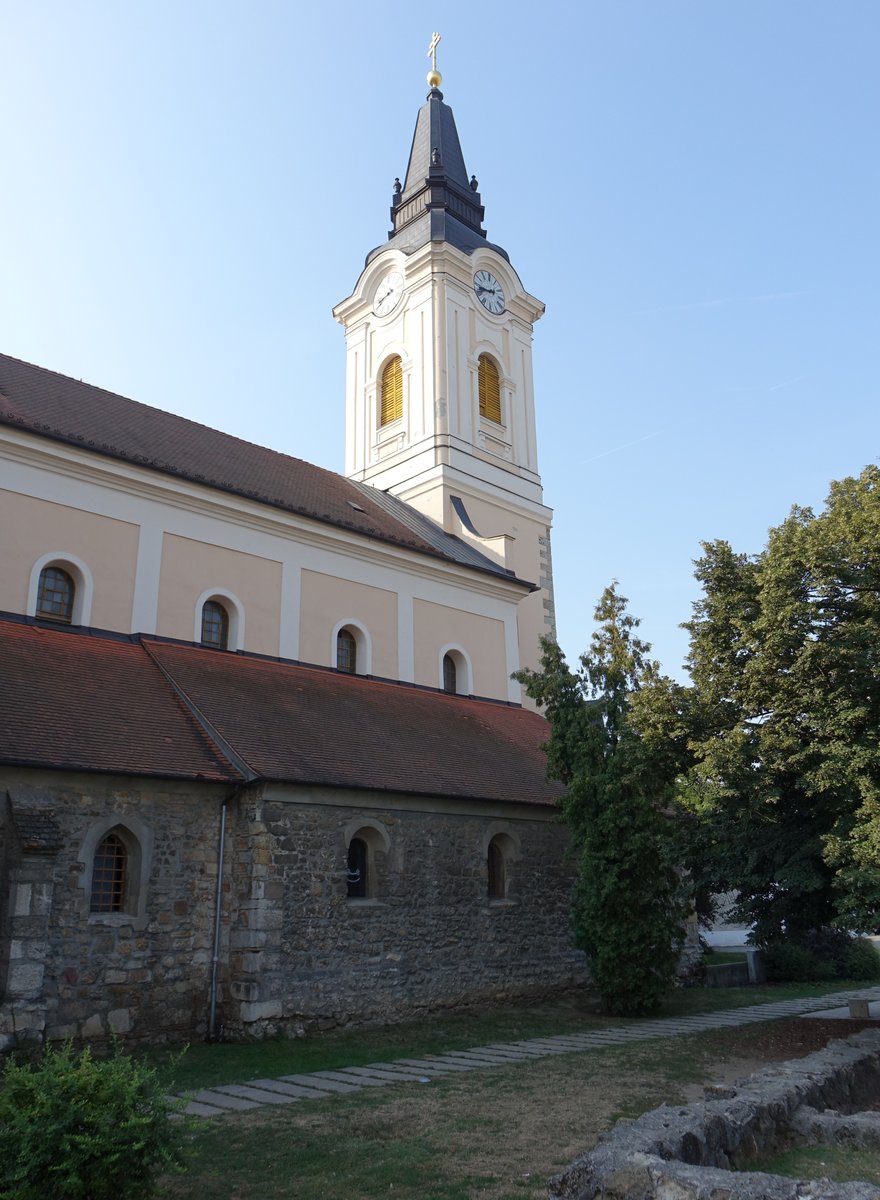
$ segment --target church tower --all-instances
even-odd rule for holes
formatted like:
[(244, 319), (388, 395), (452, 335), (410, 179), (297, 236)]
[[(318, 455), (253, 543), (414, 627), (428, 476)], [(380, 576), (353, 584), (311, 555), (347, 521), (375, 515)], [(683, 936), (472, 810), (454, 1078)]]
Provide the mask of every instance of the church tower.
[(538, 588), (519, 607), (520, 662), (525, 666), (537, 665), (539, 636), (554, 632), (550, 539), (551, 510), (544, 505), (537, 455), (531, 333), (545, 306), (525, 290), (505, 250), (487, 240), (477, 179), (467, 174), (452, 109), (444, 103), (436, 61), (437, 34), (432, 38), (428, 96), (418, 115), (404, 183), (395, 179), (388, 241), (370, 252), (352, 295), (335, 307), (334, 315), (346, 329), (346, 474), (353, 479), (394, 494)]

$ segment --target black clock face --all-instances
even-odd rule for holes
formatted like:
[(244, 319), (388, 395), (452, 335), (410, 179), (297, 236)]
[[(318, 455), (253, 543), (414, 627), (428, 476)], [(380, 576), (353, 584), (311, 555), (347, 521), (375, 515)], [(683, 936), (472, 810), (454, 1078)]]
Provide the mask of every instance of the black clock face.
[(505, 309), (505, 298), (502, 286), (494, 276), (486, 270), (478, 270), (474, 276), (474, 288), (477, 298), (486, 310), (495, 315), (501, 314)]

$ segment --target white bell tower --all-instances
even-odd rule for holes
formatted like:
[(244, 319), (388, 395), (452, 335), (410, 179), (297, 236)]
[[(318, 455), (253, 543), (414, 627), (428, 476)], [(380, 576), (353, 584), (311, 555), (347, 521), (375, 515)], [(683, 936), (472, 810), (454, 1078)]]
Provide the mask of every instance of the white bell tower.
[(550, 540), (551, 510), (544, 505), (537, 456), (532, 357), (532, 329), (545, 307), (524, 288), (504, 249), (487, 241), (477, 180), (467, 175), (452, 111), (443, 101), (437, 69), (428, 74), (430, 91), (417, 119), (405, 182), (395, 181), (388, 242), (371, 252), (352, 295), (335, 307), (334, 315), (346, 329), (346, 474), (353, 479), (390, 492), (540, 589), (523, 601), (518, 615), (521, 664), (537, 664), (539, 635), (554, 632)]

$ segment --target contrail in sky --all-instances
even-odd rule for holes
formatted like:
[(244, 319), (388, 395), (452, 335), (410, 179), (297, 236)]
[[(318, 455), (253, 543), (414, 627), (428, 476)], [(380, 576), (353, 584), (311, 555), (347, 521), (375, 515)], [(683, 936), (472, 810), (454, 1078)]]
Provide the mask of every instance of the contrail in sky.
[(634, 440), (609, 449), (582, 461), (581, 465), (586, 465), (593, 462), (626, 449), (661, 435), (666, 430), (659, 430)]

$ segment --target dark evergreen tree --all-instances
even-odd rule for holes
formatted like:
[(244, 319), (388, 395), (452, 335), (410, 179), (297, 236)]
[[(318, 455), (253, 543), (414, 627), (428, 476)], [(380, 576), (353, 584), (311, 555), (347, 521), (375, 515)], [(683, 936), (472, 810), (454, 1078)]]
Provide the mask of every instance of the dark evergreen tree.
[(605, 591), (594, 614), (599, 626), (577, 672), (571, 672), (557, 644), (544, 640), (541, 672), (523, 671), (518, 676), (530, 696), (541, 704), (552, 728), (547, 748), (549, 774), (567, 785), (562, 809), (580, 866), (572, 910), (578, 943), (589, 956), (591, 974), (608, 1012), (633, 1016), (654, 1010), (673, 984), (683, 932), (685, 908), (673, 836), (675, 823), (669, 811), (676, 771), (676, 758), (660, 740), (643, 738), (633, 719), (632, 699), (643, 685), (657, 686), (657, 667), (644, 658), (650, 648), (634, 634), (639, 622), (626, 612), (626, 600), (612, 586)]

